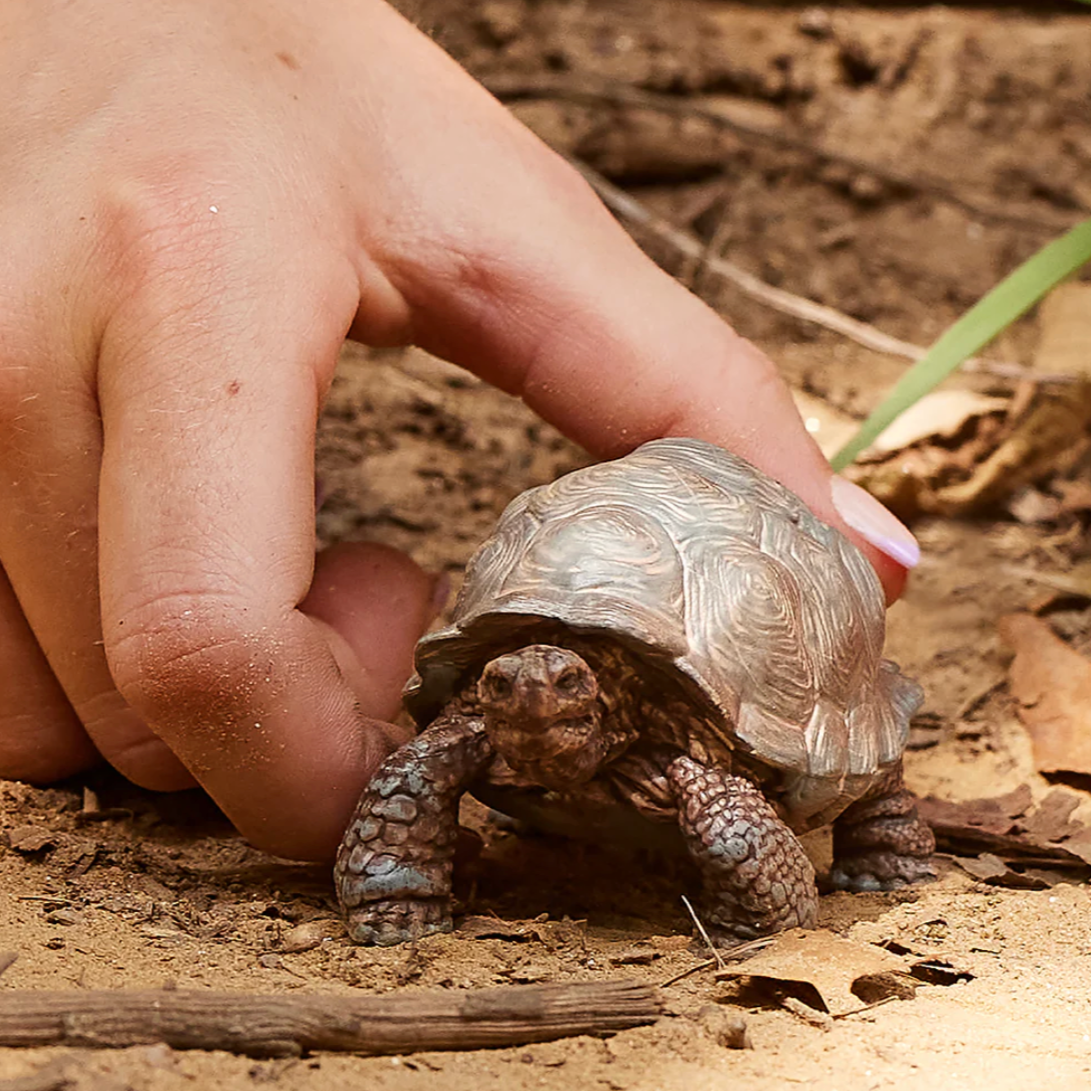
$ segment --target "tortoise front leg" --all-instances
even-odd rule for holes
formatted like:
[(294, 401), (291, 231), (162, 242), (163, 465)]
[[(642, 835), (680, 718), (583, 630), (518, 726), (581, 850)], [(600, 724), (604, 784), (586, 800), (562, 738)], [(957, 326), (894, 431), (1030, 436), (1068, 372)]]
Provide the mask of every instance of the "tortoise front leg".
[(727, 945), (794, 927), (813, 927), (818, 913), (814, 870), (798, 839), (751, 781), (713, 767), (705, 767), (687, 756), (675, 758), (667, 767), (667, 775), (677, 798), (679, 824), (689, 851), (701, 869), (704, 880), (701, 919), (715, 943)]
[(856, 891), (896, 889), (911, 883), (936, 877), (931, 861), (936, 846), (931, 828), (919, 817), (915, 797), (904, 787), (901, 762), (868, 793), (846, 809), (833, 823), (833, 865), (831, 869), (831, 881), (837, 888)]
[(350, 937), (358, 943), (387, 946), (452, 929), (450, 893), (459, 799), (474, 778), (494, 756), (480, 720), (454, 714), (441, 717), (423, 733), (387, 758), (361, 797), (338, 852), (333, 875)]

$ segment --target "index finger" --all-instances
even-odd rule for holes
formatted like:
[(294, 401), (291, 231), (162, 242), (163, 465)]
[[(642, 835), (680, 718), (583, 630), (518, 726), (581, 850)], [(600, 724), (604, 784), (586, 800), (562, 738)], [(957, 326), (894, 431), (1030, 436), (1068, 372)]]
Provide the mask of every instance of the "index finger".
[[(578, 173), (531, 134), (430, 42), (417, 37), (403, 48), (431, 52), (429, 81), (414, 80), (412, 65), (382, 71), (384, 94), (399, 104), (408, 136), (371, 149), (377, 176), (387, 172), (399, 179), (395, 210), (383, 222), (404, 227), (401, 234), (379, 240), (376, 257), (413, 312), (412, 326), (417, 342), (515, 394), (587, 449), (604, 457), (621, 454), (650, 439), (673, 434), (703, 438), (735, 451), (799, 494), (815, 513), (848, 534), (867, 554), (892, 599), (920, 553), (910, 532), (866, 493), (834, 475), (803, 423), (775, 366), (720, 318), (640, 252)], [(444, 187), (432, 184), (437, 162), (443, 164)]]
[[(867, 554), (891, 601), (902, 591), (906, 569), (916, 564), (920, 552), (910, 532), (868, 493), (834, 474), (801, 419), (786, 385), (770, 359), (638, 250), (574, 172), (566, 179), (567, 165), (544, 162), (548, 170), (481, 195), (489, 181), (477, 178), (466, 190), (475, 193), (490, 219), (474, 250), (459, 246), (459, 279), (446, 281), (434, 271), (443, 266), (442, 255), (430, 254), (431, 273), (420, 272), (412, 262), (402, 266), (399, 287), (418, 307), (417, 331), (426, 347), (457, 361), (524, 400), (541, 415), (595, 454), (612, 458), (648, 440), (670, 435), (701, 437), (736, 452), (797, 493), (818, 516), (846, 533)], [(467, 264), (487, 291), (465, 291)], [(463, 224), (478, 218), (473, 209), (460, 209), (453, 218)]]

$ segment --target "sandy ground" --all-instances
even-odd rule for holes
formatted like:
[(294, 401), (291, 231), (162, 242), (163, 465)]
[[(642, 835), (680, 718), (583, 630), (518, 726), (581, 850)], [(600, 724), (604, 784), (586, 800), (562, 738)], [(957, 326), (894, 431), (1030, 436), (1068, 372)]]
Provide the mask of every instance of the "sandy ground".
[[(1007, 269), (1091, 209), (1091, 19), (1061, 4), (976, 5), (962, 9), (651, 0), (645, 3), (483, 0), (425, 5), (423, 14), (442, 43), (511, 101), (514, 109), (555, 145), (581, 158), (766, 281), (826, 303), (917, 343), (926, 343)], [(463, 875), (459, 893), (465, 913), (525, 921), (548, 913), (530, 934), (432, 936), (411, 950), (357, 950), (331, 925), (321, 943), (299, 952), (297, 926), (337, 917), (326, 870), (270, 859), (248, 848), (200, 795), (152, 796), (105, 774), (50, 789), (0, 783), (0, 950), (18, 953), (0, 988), (162, 987), (350, 993), (623, 977), (659, 984), (702, 961), (679, 898), (693, 880), (682, 865), (486, 829), (487, 850)], [(662, 989), (671, 1017), (607, 1040), (588, 1038), (504, 1050), (375, 1059), (331, 1055), (267, 1061), (165, 1048), (0, 1050), (0, 1087), (106, 1091), (271, 1085), (289, 1088), (609, 1088), (614, 1090), (803, 1087), (841, 1091), (1024, 1088), (1045, 1079), (1058, 1088), (1091, 1084), (1091, 897), (1079, 880), (1053, 874), (1035, 891), (988, 886), (941, 856), (937, 883), (897, 894), (825, 896), (820, 925), (832, 935), (951, 967), (903, 999), (818, 1025), (702, 970)], [(420, 353), (374, 352), (348, 347), (321, 426), (318, 466), (329, 495), (318, 520), (323, 541), (364, 536), (393, 544), (454, 577), (509, 497), (587, 459), (515, 401)], [(995, 512), (972, 520), (926, 519), (916, 524), (926, 555), (905, 599), (890, 612), (889, 652), (924, 683), (928, 698), (907, 759), (909, 781), (922, 794), (960, 801), (1028, 786), (1037, 800), (1053, 787), (1037, 774), (1007, 686), (1008, 655), (996, 635), (996, 618), (1040, 597), (1046, 582), (1085, 559), (1082, 515), (1058, 528)], [(686, 269), (655, 239), (640, 240), (778, 359), (793, 383), (850, 413), (866, 411), (906, 366), (753, 303), (703, 270)], [(723, 1049), (693, 1016), (709, 1002), (746, 1015), (754, 1049)], [(619, 90), (646, 90), (719, 111), (735, 125), (628, 104)], [(1033, 317), (1004, 339), (996, 354), (1025, 360), (1037, 337)], [(1080, 603), (1063, 618), (1068, 633), (1086, 644), (1088, 625)], [(1076, 781), (1077, 816), (1091, 814), (1091, 795)], [(979, 378), (977, 388), (1010, 395), (1010, 382)]]

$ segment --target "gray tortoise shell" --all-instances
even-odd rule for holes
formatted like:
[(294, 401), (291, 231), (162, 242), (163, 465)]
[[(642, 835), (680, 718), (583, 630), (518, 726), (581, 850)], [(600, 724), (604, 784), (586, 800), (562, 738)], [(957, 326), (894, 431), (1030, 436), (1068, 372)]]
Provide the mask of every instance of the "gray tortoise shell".
[(741, 749), (781, 773), (784, 806), (797, 824), (813, 825), (826, 820), (860, 795), (903, 754), (910, 717), (921, 703), (921, 690), (881, 656), (884, 633), (884, 599), (877, 577), (863, 555), (837, 531), (815, 518), (795, 495), (738, 457), (697, 439), (667, 439), (649, 442), (622, 459), (581, 469), (517, 497), (503, 513), (494, 533), (471, 559), (450, 627), (425, 637), (417, 647), (417, 672), (406, 687), (406, 706), (420, 723), (430, 722), (473, 668), (547, 618), (581, 632), (607, 632), (657, 662), (669, 664), (697, 686), (715, 713), (704, 721), (719, 739), (705, 741), (704, 750)]

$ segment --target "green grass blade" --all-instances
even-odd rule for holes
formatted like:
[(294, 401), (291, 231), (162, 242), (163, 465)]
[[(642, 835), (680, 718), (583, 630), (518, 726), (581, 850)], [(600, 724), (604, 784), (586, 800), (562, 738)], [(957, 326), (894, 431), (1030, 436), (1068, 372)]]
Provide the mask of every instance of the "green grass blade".
[(886, 398), (864, 422), (857, 433), (831, 460), (834, 469), (840, 471), (873, 442), (888, 425), (1030, 308), (1056, 285), (1070, 276), (1091, 259), (1091, 218), (1044, 247), (1014, 271), (976, 304), (939, 338), (924, 357), (910, 368)]

